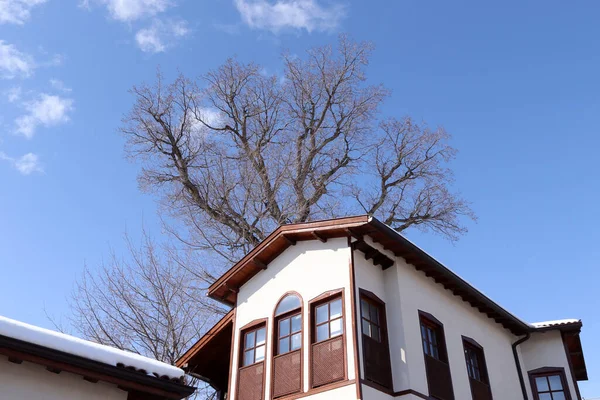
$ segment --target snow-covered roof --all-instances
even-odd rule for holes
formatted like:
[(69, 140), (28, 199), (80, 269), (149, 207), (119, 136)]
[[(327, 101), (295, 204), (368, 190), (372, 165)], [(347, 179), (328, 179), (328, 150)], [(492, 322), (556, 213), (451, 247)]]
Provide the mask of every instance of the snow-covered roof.
[(556, 320), (539, 322), (531, 323), (531, 326), (537, 329), (542, 328), (552, 327), (566, 325), (576, 324), (581, 322), (581, 320), (577, 319), (563, 319), (561, 320)]
[(176, 367), (141, 355), (92, 342), (69, 335), (46, 329), (4, 317), (0, 315), (0, 335), (60, 351), (66, 353), (114, 366), (132, 367), (139, 371), (144, 370), (146, 374), (161, 377), (166, 376), (170, 379), (178, 379), (184, 375), (184, 371)]

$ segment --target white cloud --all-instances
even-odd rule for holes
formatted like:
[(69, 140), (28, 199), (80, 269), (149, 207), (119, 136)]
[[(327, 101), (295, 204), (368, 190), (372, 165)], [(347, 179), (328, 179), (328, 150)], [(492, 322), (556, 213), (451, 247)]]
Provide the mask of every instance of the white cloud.
[(69, 121), (69, 114), (73, 109), (73, 100), (55, 95), (51, 95), (43, 93), (35, 100), (23, 104), (28, 112), (15, 120), (16, 126), (16, 133), (20, 134), (28, 138), (32, 138), (38, 126), (42, 125), (47, 127), (57, 125)]
[(56, 79), (50, 79), (50, 83), (53, 88), (60, 91), (65, 92), (70, 92), (73, 90), (72, 89), (66, 86), (63, 81)]
[(189, 32), (186, 22), (181, 20), (177, 21), (169, 20), (165, 22), (155, 19), (150, 27), (139, 30), (135, 36), (136, 42), (139, 48), (144, 52), (155, 53), (164, 52), (167, 48), (171, 46), (174, 39), (187, 35)]
[(38, 5), (45, 3), (48, 0), (0, 0), (0, 24), (7, 23), (22, 25), (30, 18), (31, 9)]
[(9, 157), (4, 153), (0, 151), (0, 160), (7, 161), (16, 169), (23, 175), (29, 175), (35, 172), (43, 173), (44, 171), (42, 166), (37, 155), (33, 153), (28, 153), (18, 158)]
[(264, 0), (234, 0), (236, 7), (240, 13), (244, 22), (252, 28), (263, 29), (269, 30), (276, 33), (283, 29), (306, 29), (309, 33), (315, 30), (320, 31), (330, 30), (337, 27), (341, 19), (344, 15), (344, 7), (338, 4), (325, 7), (318, 4), (317, 0), (278, 0), (274, 1)]
[(22, 91), (21, 87), (14, 87), (7, 90), (6, 93), (7, 98), (8, 102), (13, 103), (14, 103), (21, 99)]
[(35, 67), (32, 57), (20, 51), (13, 45), (0, 40), (0, 78), (9, 79), (15, 78), (16, 76), (25, 77), (31, 75)]
[(106, 6), (112, 18), (125, 22), (129, 22), (146, 17), (152, 16), (165, 11), (168, 7), (172, 5), (172, 1), (168, 0), (87, 0), (83, 0), (82, 6), (89, 8), (90, 1), (102, 4)]

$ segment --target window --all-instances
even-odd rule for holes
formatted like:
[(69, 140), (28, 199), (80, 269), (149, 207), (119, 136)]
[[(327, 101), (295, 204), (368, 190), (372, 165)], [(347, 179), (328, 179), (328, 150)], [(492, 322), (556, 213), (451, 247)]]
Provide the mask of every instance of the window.
[(238, 373), (238, 390), (236, 398), (240, 400), (263, 400), (264, 365), (266, 342), (266, 320), (252, 322), (248, 328), (242, 328), (241, 332), (240, 355), (240, 367)]
[(368, 291), (361, 289), (360, 294), (362, 339), (362, 344), (364, 367), (364, 378), (388, 389), (392, 389), (392, 379), (390, 358), (385, 316), (385, 305), (377, 296)]
[(266, 327), (262, 327), (248, 332), (244, 333), (244, 341), (243, 366), (248, 366), (253, 364), (259, 362), (263, 361), (265, 356), (265, 343), (266, 339), (265, 335)]
[(470, 383), (472, 396), (473, 400), (492, 400), (491, 390), (488, 377), (483, 348), (473, 339), (463, 336), (463, 345), (465, 356), (467, 371)]
[(279, 355), (300, 349), (301, 347), (301, 316), (299, 313), (292, 316), (278, 320), (278, 345), (277, 354)]
[(311, 387), (316, 387), (346, 379), (344, 330), (343, 299), (342, 291), (326, 293), (311, 302)]
[(302, 387), (302, 354), (301, 350), (302, 344), (302, 302), (299, 296), (295, 294), (288, 294), (281, 299), (275, 310), (275, 333), (273, 367), (273, 397), (275, 398), (294, 393), (300, 392)]
[(325, 303), (315, 308), (316, 342), (320, 342), (343, 334), (343, 326), (342, 303), (341, 297)]
[(442, 323), (430, 314), (419, 310), (421, 336), (424, 354), (426, 372), (429, 390), (429, 395), (434, 398), (442, 400), (454, 400), (453, 390), (450, 371), (447, 356), (443, 327)]
[(532, 371), (529, 372), (535, 400), (569, 400), (571, 399), (563, 368), (550, 368), (547, 367)]

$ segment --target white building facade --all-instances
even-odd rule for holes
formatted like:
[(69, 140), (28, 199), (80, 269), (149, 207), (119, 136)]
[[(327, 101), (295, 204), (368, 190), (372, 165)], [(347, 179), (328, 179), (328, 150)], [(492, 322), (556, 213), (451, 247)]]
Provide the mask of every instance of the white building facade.
[(275, 399), (432, 399), (451, 400), (520, 399), (545, 400), (580, 399), (577, 382), (587, 378), (579, 336), (582, 321), (568, 320), (539, 324), (527, 324), (506, 311), (407, 240), (377, 220), (366, 216), (282, 226), (214, 283), (209, 290), (209, 296), (232, 306), (232, 311), (178, 361), (179, 366), (213, 384), (221, 393), (221, 399), (244, 400)]

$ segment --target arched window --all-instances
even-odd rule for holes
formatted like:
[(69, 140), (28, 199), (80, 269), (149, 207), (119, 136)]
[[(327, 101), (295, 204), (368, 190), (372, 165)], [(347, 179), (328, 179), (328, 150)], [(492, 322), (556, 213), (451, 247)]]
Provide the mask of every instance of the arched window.
[(302, 314), (302, 300), (297, 294), (288, 294), (281, 299), (275, 309), (274, 322), (274, 333), (275, 339), (273, 342), (274, 349), (273, 370), (273, 398), (296, 393), (301, 391), (302, 373), (301, 365), (302, 355), (302, 325), (303, 321)]

